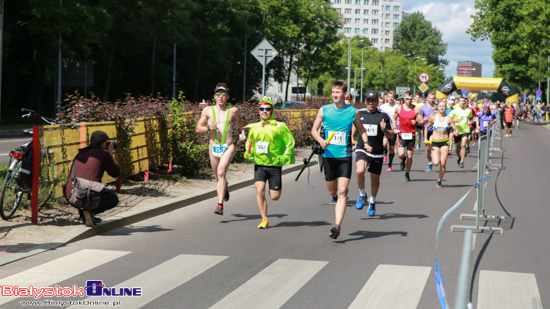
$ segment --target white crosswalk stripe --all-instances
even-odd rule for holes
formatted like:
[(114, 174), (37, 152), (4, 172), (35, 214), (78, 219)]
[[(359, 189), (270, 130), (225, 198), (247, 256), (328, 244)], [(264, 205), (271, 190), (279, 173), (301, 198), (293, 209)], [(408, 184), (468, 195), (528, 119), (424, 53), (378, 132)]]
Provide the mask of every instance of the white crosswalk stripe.
[(542, 303), (536, 279), (534, 274), (524, 273), (519, 273), (495, 271), (485, 271), (480, 271), (478, 303), (477, 308), (482, 309), (498, 308), (499, 309), (514, 309), (518, 308), (527, 309), (542, 309)]
[(398, 265), (385, 265), (381, 264), (376, 269), (355, 299), (349, 308), (359, 308), (366, 309), (370, 308), (383, 309), (388, 308), (413, 309), (417, 308), (419, 302), (429, 275), (431, 271), (431, 267), (408, 266)]
[[(114, 285), (117, 287), (140, 287), (144, 293), (138, 297), (125, 297), (123, 303), (124, 308), (139, 308), (197, 276), (227, 258), (227, 256), (184, 255), (179, 255), (124, 282)], [(106, 302), (113, 300), (113, 297), (94, 297), (87, 300)], [(71, 308), (94, 308), (98, 306), (72, 306)]]
[(273, 308), (280, 308), (318, 272), (329, 262), (282, 259), (279, 259), (219, 302), (210, 308), (262, 308), (266, 309)]
[[(77, 275), (130, 253), (129, 251), (94, 250), (90, 249), (80, 251), (38, 266), (14, 275), (0, 279), (0, 286), (9, 285), (21, 287), (26, 287), (33, 286), (38, 288), (51, 286), (59, 282)], [(18, 297), (0, 297), (0, 305), (4, 304)]]

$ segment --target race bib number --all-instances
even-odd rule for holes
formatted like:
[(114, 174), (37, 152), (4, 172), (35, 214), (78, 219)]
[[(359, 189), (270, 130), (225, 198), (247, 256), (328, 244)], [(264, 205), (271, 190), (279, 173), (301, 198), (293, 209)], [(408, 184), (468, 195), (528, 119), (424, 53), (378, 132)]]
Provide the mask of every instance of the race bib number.
[(364, 127), (366, 131), (368, 137), (369, 136), (377, 136), (378, 134), (378, 127), (377, 125), (369, 124), (363, 124)]
[(212, 150), (215, 157), (221, 157), (223, 154), (227, 149), (227, 144), (213, 144)]
[(257, 141), (256, 144), (256, 153), (260, 153), (267, 154), (268, 152), (269, 142), (259, 141)]
[(406, 140), (412, 140), (413, 135), (412, 134), (414, 133), (401, 133), (401, 139)]
[[(330, 141), (329, 143), (330, 145), (345, 146), (346, 144), (346, 132), (334, 132), (335, 133), (333, 137)], [(329, 137), (333, 132), (334, 131), (328, 131)]]
[(488, 121), (483, 121), (483, 127), (485, 128), (489, 128), (490, 124), (490, 122)]
[(465, 116), (462, 116), (460, 122), (463, 123), (467, 123), (467, 119), (469, 119)]

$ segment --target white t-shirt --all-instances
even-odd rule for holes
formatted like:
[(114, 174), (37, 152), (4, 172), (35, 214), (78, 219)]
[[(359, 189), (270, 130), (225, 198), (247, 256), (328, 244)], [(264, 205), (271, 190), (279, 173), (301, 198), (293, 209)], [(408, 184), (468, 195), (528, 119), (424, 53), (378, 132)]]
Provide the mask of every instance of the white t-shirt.
[(390, 120), (393, 120), (396, 108), (398, 106), (397, 104), (393, 104), (393, 106), (387, 103), (386, 103), (382, 105), (381, 104), (380, 110), (385, 113), (389, 116)]

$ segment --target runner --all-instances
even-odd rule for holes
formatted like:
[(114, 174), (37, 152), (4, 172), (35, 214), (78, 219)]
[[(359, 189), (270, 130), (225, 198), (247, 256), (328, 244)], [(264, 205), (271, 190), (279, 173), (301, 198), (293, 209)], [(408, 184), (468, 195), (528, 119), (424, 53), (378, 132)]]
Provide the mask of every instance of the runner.
[[(393, 134), (392, 133), (393, 137), (388, 139), (387, 135), (383, 135), (383, 143), (384, 153), (383, 162), (385, 163), (388, 158), (388, 143), (389, 145), (389, 159), (387, 171), (390, 172), (392, 171), (392, 165), (395, 154), (395, 146), (397, 138), (397, 135)], [(390, 120), (393, 119), (395, 112), (396, 108), (395, 93), (391, 90), (388, 94), (388, 99), (385, 104), (381, 105), (381, 111), (385, 113), (389, 116)], [(391, 126), (391, 123), (388, 124)]]
[(423, 127), (424, 137), (427, 137), (424, 141), (426, 146), (426, 154), (428, 162), (428, 166), (426, 171), (432, 171), (433, 164), (431, 156), (432, 155), (431, 144), (425, 141), (430, 141), (433, 131), (433, 126), (427, 126), (429, 119), (431, 114), (437, 112), (437, 106), (434, 105), (435, 97), (435, 92), (430, 92), (426, 99), (426, 104), (420, 108), (420, 111), (425, 123)]
[(430, 134), (425, 129), (425, 142), (427, 147), (431, 142), (431, 146), (433, 163), (436, 166), (440, 165), (439, 176), (435, 187), (442, 188), (442, 181), (446, 168), (446, 162), (448, 157), (449, 139), (451, 133), (449, 133), (449, 125), (453, 128), (453, 136), (458, 136), (459, 131), (451, 117), (447, 116), (445, 112), (446, 107), (446, 103), (443, 101), (437, 105), (437, 112), (431, 115), (428, 123), (427, 124), (428, 127), (433, 125), (433, 134), (430, 142), (428, 135)]
[(262, 220), (258, 228), (265, 229), (268, 225), (266, 193), (266, 183), (269, 179), (269, 193), (271, 200), (276, 201), (279, 199), (282, 191), (282, 166), (295, 163), (294, 146), (295, 142), (294, 137), (285, 123), (274, 120), (274, 115), (273, 102), (267, 97), (265, 97), (258, 102), (260, 118), (260, 122), (247, 125), (245, 128), (250, 128), (248, 135), (244, 157), (248, 159), (254, 160), (254, 176), (256, 191), (256, 201)]
[[(383, 146), (384, 136), (392, 140), (394, 134), (391, 128), (391, 122), (390, 117), (386, 113), (378, 111), (376, 99), (379, 94), (374, 90), (369, 90), (366, 95), (366, 102), (367, 108), (359, 110), (360, 120), (366, 130), (368, 138), (367, 144), (373, 147), (372, 153), (364, 150), (365, 143), (363, 139), (359, 137), (355, 151), (356, 171), (356, 177), (359, 189), (359, 197), (356, 203), (356, 209), (362, 210), (366, 199), (365, 184), (365, 171), (368, 165), (371, 181), (371, 197), (368, 199), (369, 203), (368, 216), (374, 216), (376, 211), (375, 205), (376, 198), (380, 183), (380, 175), (382, 170), (384, 151)], [(391, 91), (388, 95), (392, 97), (394, 95)]]
[(477, 120), (476, 118), (477, 126), (477, 130), (481, 137), (482, 136), (486, 135), (489, 130), (491, 130), (491, 126), (494, 122), (496, 119), (496, 115), (490, 110), (490, 106), (488, 104), (484, 106), (484, 108), (483, 112), (479, 113)]
[[(359, 113), (356, 108), (344, 103), (344, 96), (347, 91), (347, 83), (342, 80), (337, 80), (332, 85), (332, 98), (335, 104), (328, 104), (319, 109), (311, 131), (312, 136), (321, 146), (324, 150), (323, 157), (323, 162), (327, 187), (330, 194), (337, 199), (335, 209), (335, 224), (331, 229), (329, 237), (336, 239), (340, 234), (340, 227), (346, 210), (347, 192), (351, 176), (352, 164), (352, 157), (351, 136), (352, 125), (354, 123), (363, 140), (368, 140), (366, 132), (360, 121)], [(322, 123), (327, 140), (319, 134), (319, 130)], [(373, 151), (373, 147), (366, 143), (365, 150), (370, 153)]]
[(458, 105), (449, 115), (455, 122), (456, 126), (458, 129), (458, 136), (455, 136), (454, 138), (456, 149), (457, 159), (457, 163), (460, 168), (464, 168), (464, 161), (466, 154), (466, 148), (467, 138), (470, 132), (469, 122), (472, 121), (473, 116), (471, 110), (467, 108), (466, 101), (464, 97), (460, 97)]
[(467, 108), (471, 110), (472, 111), (473, 119), (475, 121), (470, 121), (469, 124), (470, 129), (470, 133), (468, 134), (466, 148), (467, 155), (470, 154), (470, 144), (472, 140), (472, 136), (475, 132), (476, 131), (475, 128), (476, 123), (475, 120), (477, 118), (477, 114), (476, 109), (472, 106), (472, 102), (469, 102), (468, 98), (466, 98), (467, 104)]
[[(416, 124), (415, 128), (416, 146), (419, 151), (423, 135), (423, 129), (424, 129), (422, 125)], [(420, 110), (425, 104), (423, 101), (422, 95), (420, 93), (416, 93), (412, 105), (416, 107)]]
[[(447, 101), (447, 107), (446, 112), (445, 110), (447, 116), (451, 113), (454, 108), (455, 98), (455, 97), (451, 96)], [(454, 139), (450, 139), (449, 144), (448, 156), (449, 158), (452, 154), (452, 150), (454, 149)], [(449, 132), (452, 133), (452, 132), (453, 131)]]
[(202, 110), (201, 116), (198, 122), (196, 132), (199, 133), (208, 133), (209, 137), (209, 156), (213, 172), (217, 182), (218, 203), (215, 212), (216, 214), (223, 215), (223, 202), (229, 200), (228, 184), (225, 177), (227, 169), (235, 153), (235, 148), (232, 135), (233, 121), (236, 120), (241, 133), (238, 138), (243, 142), (247, 136), (244, 130), (244, 121), (240, 116), (238, 108), (235, 107), (229, 108), (226, 103), (229, 98), (229, 89), (225, 83), (219, 83), (215, 89), (216, 106), (207, 107)]
[(513, 121), (515, 125), (515, 129), (518, 130), (519, 128), (519, 121), (522, 113), (522, 109), (518, 103), (516, 102), (513, 103), (514, 113), (514, 121)]
[[(477, 121), (474, 121), (470, 128), (471, 134), (471, 141), (473, 141), (473, 145), (475, 146), (479, 137), (479, 130), (477, 130), (478, 126)], [(478, 103), (474, 101), (472, 105), (473, 110), (472, 110), (474, 118), (476, 120), (479, 115), (479, 114), (483, 112), (483, 111)]]
[(514, 111), (513, 110), (509, 104), (506, 104), (505, 107), (504, 115), (507, 129), (507, 137), (512, 137), (512, 127)]
[(396, 127), (397, 122), (399, 118), (399, 125), (397, 130), (393, 132), (399, 134), (399, 142), (398, 155), (401, 160), (400, 166), (401, 170), (406, 170), (404, 177), (406, 181), (410, 181), (409, 173), (412, 165), (412, 155), (414, 150), (415, 140), (415, 124), (423, 125), (424, 121), (420, 114), (420, 110), (412, 105), (412, 95), (410, 91), (407, 91), (404, 97), (404, 101), (403, 105), (396, 107), (395, 113), (393, 119), (392, 127)]

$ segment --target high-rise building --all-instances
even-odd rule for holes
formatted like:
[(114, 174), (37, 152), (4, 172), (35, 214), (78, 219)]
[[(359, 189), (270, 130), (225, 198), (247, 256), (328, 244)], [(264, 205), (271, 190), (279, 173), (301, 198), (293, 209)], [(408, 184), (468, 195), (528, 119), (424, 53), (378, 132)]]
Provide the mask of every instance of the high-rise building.
[(402, 1), (382, 0), (331, 0), (333, 8), (341, 15), (344, 20), (344, 26), (337, 31), (344, 34), (347, 37), (360, 36), (370, 39), (374, 47), (381, 51), (386, 50), (391, 50), (393, 46), (393, 37), (399, 25), (403, 21)]
[(457, 63), (457, 76), (472, 77), (481, 77), (482, 75), (482, 64), (476, 62), (468, 61), (462, 61)]

